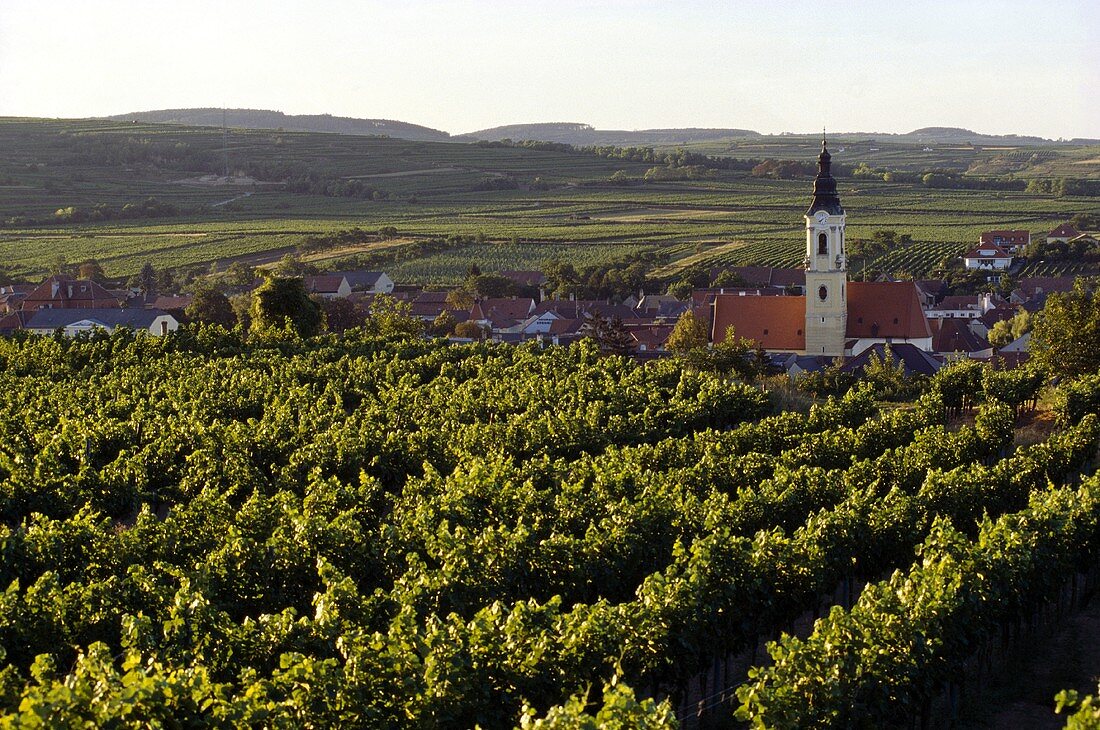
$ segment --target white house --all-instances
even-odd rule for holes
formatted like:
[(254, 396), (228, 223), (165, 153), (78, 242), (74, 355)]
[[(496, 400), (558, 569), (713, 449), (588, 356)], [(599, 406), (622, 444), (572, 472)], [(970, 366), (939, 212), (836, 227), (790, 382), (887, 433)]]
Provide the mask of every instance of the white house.
[(389, 294), (393, 292), (395, 283), (385, 272), (361, 271), (350, 271), (348, 272), (336, 272), (336, 274), (344, 277), (348, 282), (352, 291), (380, 294)]
[(25, 325), (25, 329), (34, 333), (47, 335), (60, 330), (67, 336), (74, 336), (81, 333), (100, 329), (111, 332), (121, 327), (138, 331), (145, 331), (157, 337), (178, 329), (179, 323), (173, 316), (161, 310), (151, 309), (99, 309), (85, 308), (83, 309), (42, 309), (35, 312)]
[(352, 292), (352, 288), (345, 276), (336, 274), (337, 275), (320, 275), (304, 277), (304, 284), (307, 291), (324, 299), (329, 300), (348, 297)]
[(1013, 256), (1000, 247), (994, 244), (982, 244), (963, 255), (964, 265), (967, 270), (982, 270), (1003, 271), (1010, 268)]

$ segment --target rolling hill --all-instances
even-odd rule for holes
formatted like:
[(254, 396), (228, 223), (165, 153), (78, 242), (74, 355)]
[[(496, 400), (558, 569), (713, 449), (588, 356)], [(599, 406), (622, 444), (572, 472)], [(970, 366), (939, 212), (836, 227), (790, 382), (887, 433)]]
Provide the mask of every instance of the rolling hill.
[(751, 130), (712, 128), (656, 129), (631, 131), (625, 130), (599, 130), (590, 125), (581, 123), (535, 123), (506, 125), (455, 136), (455, 140), (466, 141), (484, 140), (493, 141), (507, 139), (557, 142), (580, 146), (593, 145), (611, 145), (624, 146), (685, 144), (691, 142), (738, 138), (761, 137), (759, 133)]
[[(447, 141), (451, 136), (446, 132), (419, 125), (394, 120), (353, 118), (328, 115), (288, 115), (277, 111), (245, 109), (224, 109), (224, 122), (233, 128), (264, 129), (281, 129), (289, 131), (322, 132), (356, 135), (383, 136), (416, 141)], [(141, 123), (168, 123), (195, 126), (223, 126), (223, 110), (216, 108), (191, 108), (135, 112), (110, 116), (105, 118), (115, 121), (135, 121)]]

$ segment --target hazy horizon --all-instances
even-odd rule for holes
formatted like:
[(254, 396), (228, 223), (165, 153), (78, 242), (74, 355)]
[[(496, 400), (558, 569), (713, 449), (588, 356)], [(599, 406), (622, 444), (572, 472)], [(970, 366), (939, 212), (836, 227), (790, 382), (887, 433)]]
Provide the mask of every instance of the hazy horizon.
[(222, 5), (209, 0), (163, 7), (126, 0), (97, 5), (55, 0), (9, 0), (0, 7), (0, 115), (85, 118), (161, 109), (208, 107), (268, 109), (280, 112), (398, 120), (459, 134), (503, 125), (571, 121), (609, 130), (680, 128), (744, 128), (766, 133), (861, 132), (902, 133), (929, 126), (967, 128), (983, 134), (1015, 134), (1050, 138), (1100, 138), (1100, 8), (1089, 0), (1061, 0), (1038, 6), (1023, 2), (937, 2), (900, 8), (868, 2), (816, 3), (647, 2), (638, 0), (493, 3), (412, 1), (401, 5), (320, 1), (307, 9), (288, 2)]

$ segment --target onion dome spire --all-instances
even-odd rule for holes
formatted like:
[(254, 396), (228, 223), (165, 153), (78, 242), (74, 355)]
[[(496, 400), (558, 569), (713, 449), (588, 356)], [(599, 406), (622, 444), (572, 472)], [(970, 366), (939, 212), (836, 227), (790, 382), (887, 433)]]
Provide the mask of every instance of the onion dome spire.
[(823, 130), (822, 147), (818, 159), (817, 175), (814, 181), (813, 195), (810, 206), (805, 215), (812, 215), (821, 209), (832, 215), (843, 215), (844, 211), (837, 192), (836, 181), (831, 174), (831, 156), (827, 149), (827, 144)]

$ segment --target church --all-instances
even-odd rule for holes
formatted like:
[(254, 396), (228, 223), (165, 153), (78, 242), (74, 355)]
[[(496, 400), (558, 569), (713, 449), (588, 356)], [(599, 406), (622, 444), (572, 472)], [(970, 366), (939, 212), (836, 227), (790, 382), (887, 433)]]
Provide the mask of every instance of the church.
[(766, 351), (833, 357), (856, 356), (877, 343), (909, 343), (925, 351), (932, 350), (932, 333), (920, 303), (918, 292), (913, 282), (848, 282), (845, 246), (845, 215), (831, 170), (831, 157), (823, 138), (810, 205), (804, 217), (806, 230), (805, 296), (759, 296), (721, 293), (714, 298), (712, 316), (712, 341), (723, 342), (728, 328), (732, 326), (736, 336), (753, 340)]

